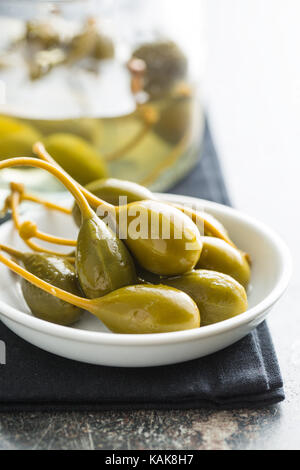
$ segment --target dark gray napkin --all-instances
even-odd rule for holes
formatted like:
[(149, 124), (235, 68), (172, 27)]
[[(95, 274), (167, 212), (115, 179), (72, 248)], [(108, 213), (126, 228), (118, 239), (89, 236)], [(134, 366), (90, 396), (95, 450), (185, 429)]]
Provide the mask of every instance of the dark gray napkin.
[[(150, 368), (117, 368), (89, 365), (61, 358), (41, 350), (25, 342), (0, 323), (0, 340), (5, 341), (7, 352), (7, 365), (0, 365), (0, 410), (86, 410), (109, 409), (178, 409), (203, 407), (210, 408), (222, 408), (257, 407), (274, 404), (284, 399), (283, 386), (280, 371), (267, 326), (264, 322), (256, 330), (234, 345), (207, 357), (175, 365)], [(205, 140), (202, 150), (203, 157), (191, 174), (173, 188), (172, 192), (194, 196), (229, 204), (229, 200), (219, 164), (208, 128), (206, 128)]]

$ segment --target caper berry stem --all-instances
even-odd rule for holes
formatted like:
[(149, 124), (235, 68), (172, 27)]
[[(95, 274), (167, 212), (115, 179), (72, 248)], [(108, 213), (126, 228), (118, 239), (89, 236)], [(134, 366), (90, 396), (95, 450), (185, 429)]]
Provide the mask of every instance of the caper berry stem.
[(109, 209), (111, 209), (114, 207), (112, 205), (107, 203), (94, 195), (89, 191), (72, 178), (51, 156), (47, 151), (44, 146), (41, 142), (36, 142), (33, 146), (33, 152), (42, 160), (51, 164), (57, 168), (62, 173), (78, 187), (80, 191), (84, 196), (90, 205), (97, 208), (98, 206), (103, 205)]
[(104, 155), (104, 159), (109, 162), (117, 160), (121, 158), (128, 152), (139, 144), (152, 128), (152, 124), (146, 123), (145, 123), (140, 131), (133, 138), (122, 147), (116, 150), (109, 154)]
[(12, 247), (1, 244), (0, 245), (0, 249), (1, 251), (5, 251), (8, 254), (18, 259), (22, 259), (23, 255), (24, 254), (20, 251)]
[(236, 246), (229, 237), (226, 232), (223, 226), (216, 220), (212, 217), (204, 213), (193, 209), (193, 208), (179, 204), (169, 203), (183, 212), (187, 215), (192, 219), (194, 223), (200, 222), (203, 223), (204, 234), (208, 234), (217, 238), (219, 238), (225, 241), (232, 246), (236, 248)]
[(141, 130), (128, 142), (125, 145), (109, 154), (105, 155), (105, 161), (113, 161), (119, 159), (127, 153), (132, 149), (139, 145), (140, 143), (152, 128), (154, 124), (158, 121), (159, 115), (157, 111), (151, 106), (147, 105), (148, 106), (140, 106), (140, 114), (143, 121), (143, 126)]
[[(72, 259), (75, 259), (68, 253), (66, 254), (58, 252), (57, 251), (48, 249), (40, 246), (31, 240), (30, 239), (21, 237), (28, 247), (32, 250), (36, 252), (44, 253), (49, 254), (55, 256), (60, 256)], [(29, 222), (31, 221), (26, 221)]]
[[(10, 246), (2, 244), (0, 244), (0, 252), (1, 250), (3, 251), (15, 258), (21, 260), (24, 258), (25, 253)], [(50, 252), (49, 254), (56, 256), (64, 257), (64, 259), (72, 263), (74, 263), (75, 259), (71, 254), (66, 254), (66, 255), (58, 253)], [(45, 251), (41, 253), (46, 253)], [(38, 250), (33, 250), (36, 251)]]
[(20, 223), (18, 209), (20, 201), (20, 194), (17, 192), (13, 191), (11, 194), (10, 205), (11, 203), (12, 218), (16, 229), (19, 230), (20, 227)]
[[(51, 201), (49, 201), (38, 196), (25, 192), (25, 188), (23, 184), (19, 183), (12, 182), (10, 183), (11, 193), (19, 193), (20, 197), (20, 202), (27, 201), (33, 202), (44, 206), (44, 207), (64, 213), (70, 216), (72, 212), (71, 209), (61, 206)], [(11, 196), (8, 196), (5, 201), (4, 207), (2, 211), (5, 214), (10, 207)]]
[(36, 203), (42, 205), (47, 208), (50, 209), (58, 211), (66, 214), (69, 215), (71, 214), (71, 210), (65, 207), (59, 205), (47, 200), (41, 198), (35, 195), (27, 193), (22, 194), (22, 201), (28, 201)]
[(149, 186), (154, 183), (155, 180), (160, 176), (162, 172), (171, 167), (176, 161), (185, 149), (187, 144), (190, 137), (190, 133), (188, 131), (183, 137), (175, 147), (171, 151), (165, 158), (163, 162), (158, 165), (153, 171), (152, 173), (142, 180), (141, 184), (145, 186)]
[(49, 243), (52, 243), (60, 245), (69, 246), (73, 246), (75, 247), (77, 243), (76, 240), (66, 239), (68, 238), (59, 237), (52, 235), (50, 235), (41, 231), (37, 230), (35, 236), (40, 239)]
[(76, 200), (81, 211), (83, 217), (89, 218), (94, 216), (94, 212), (90, 207), (86, 199), (79, 188), (77, 184), (74, 183), (72, 179), (67, 176), (65, 172), (61, 171), (57, 166), (44, 161), (33, 158), (25, 157), (21, 157), (17, 158), (13, 158), (5, 160), (0, 163), (0, 169), (16, 166), (31, 166), (43, 169), (47, 171), (53, 175), (62, 182), (62, 183), (72, 194)]
[[(47, 234), (38, 230), (37, 226), (35, 223), (28, 220), (21, 223), (18, 210), (23, 194), (19, 185), (15, 183), (11, 183), (11, 193), (9, 197), (9, 203), (7, 200), (6, 204), (11, 207), (10, 208), (12, 212), (12, 216), (14, 224), (20, 236), (29, 248), (35, 251), (40, 252), (46, 253), (54, 255), (59, 255), (61, 254), (53, 250), (48, 249), (40, 246), (31, 240), (31, 238), (38, 238), (48, 242), (66, 246), (76, 246), (76, 241), (50, 235)], [(61, 255), (63, 256), (70, 256), (68, 255)]]
[[(54, 286), (32, 274), (28, 271), (13, 261), (7, 258), (0, 252), (0, 262), (9, 268), (9, 269), (37, 287), (52, 295), (57, 297), (60, 299), (70, 303), (80, 308), (91, 311), (90, 306), (91, 302), (87, 299), (81, 297)], [(14, 257), (14, 250), (6, 247), (4, 247), (4, 251), (12, 251), (8, 254), (12, 254)], [(15, 254), (18, 254), (17, 250)], [(0, 249), (1, 251), (1, 244)]]

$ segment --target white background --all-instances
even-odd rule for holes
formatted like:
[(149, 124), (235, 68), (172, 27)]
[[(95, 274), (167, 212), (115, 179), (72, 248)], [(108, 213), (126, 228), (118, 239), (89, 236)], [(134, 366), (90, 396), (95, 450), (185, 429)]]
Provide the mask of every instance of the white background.
[(300, 113), (300, 0), (205, 0), (207, 49), (206, 95), (213, 129), (218, 149), (223, 161), (229, 180), (230, 189), (236, 205), (264, 219), (285, 234), (286, 230), (280, 220), (280, 214), (275, 221), (276, 203), (287, 210), (288, 215), (297, 217), (297, 205), (300, 201)]
[(300, 283), (298, 266), (300, 262), (299, 246), (300, 234), (299, 212), (300, 198), (300, 0), (205, 0), (205, 24), (207, 47), (207, 55), (205, 91), (210, 120), (217, 148), (223, 164), (229, 189), (235, 205), (271, 225), (285, 238), (293, 254), (295, 269), (292, 285), (300, 287)]

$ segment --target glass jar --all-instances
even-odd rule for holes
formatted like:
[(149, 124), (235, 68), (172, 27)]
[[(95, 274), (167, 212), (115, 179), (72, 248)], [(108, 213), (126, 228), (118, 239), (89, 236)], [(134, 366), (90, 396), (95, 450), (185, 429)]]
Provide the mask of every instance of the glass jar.
[[(0, 6), (0, 158), (32, 155), (32, 143), (41, 140), (51, 155), (83, 184), (105, 175), (137, 182), (158, 191), (166, 190), (187, 173), (198, 159), (204, 124), (201, 94), (203, 43), (201, 36), (201, 0), (160, 0), (2, 0)], [(0, 172), (1, 184), (6, 181), (22, 181), (32, 188), (48, 192), (60, 190), (60, 186), (51, 176), (40, 170), (30, 169), (10, 169)]]

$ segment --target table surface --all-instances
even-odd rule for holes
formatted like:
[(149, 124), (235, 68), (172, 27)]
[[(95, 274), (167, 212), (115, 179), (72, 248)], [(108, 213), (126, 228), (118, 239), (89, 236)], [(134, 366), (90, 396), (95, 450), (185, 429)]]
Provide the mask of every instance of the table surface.
[(294, 262), (294, 275), (287, 293), (272, 312), (269, 322), (285, 383), (286, 400), (280, 405), (257, 410), (219, 411), (200, 410), (182, 411), (150, 411), (79, 413), (1, 413), (0, 418), (0, 449), (244, 449), (300, 449), (300, 327), (298, 307), (300, 300), (300, 256), (298, 248), (299, 221), (297, 215), (299, 205), (300, 135), (298, 127), (300, 120), (300, 67), (298, 49), (300, 34), (299, 26), (300, 6), (298, 0), (226, 0), (210, 0), (205, 2), (208, 54), (205, 90), (211, 125), (234, 203), (237, 207), (266, 222), (282, 235), (291, 249)]

